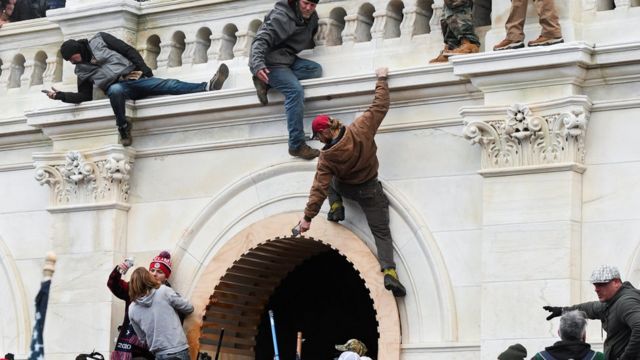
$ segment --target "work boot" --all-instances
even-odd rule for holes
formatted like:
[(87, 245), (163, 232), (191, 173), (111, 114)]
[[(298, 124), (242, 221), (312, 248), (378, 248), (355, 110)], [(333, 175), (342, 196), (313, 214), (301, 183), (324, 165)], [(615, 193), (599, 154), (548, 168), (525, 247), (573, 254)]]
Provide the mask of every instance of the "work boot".
[(479, 51), (479, 47), (478, 45), (471, 42), (467, 39), (463, 38), (460, 46), (454, 49), (448, 51), (444, 51), (443, 55), (450, 56), (464, 54), (478, 53)]
[(504, 40), (494, 46), (493, 49), (495, 51), (506, 50), (524, 48), (524, 45), (525, 46), (523, 41), (513, 41), (505, 38)]
[(536, 39), (531, 41), (526, 44), (530, 47), (542, 46), (546, 46), (561, 43), (565, 42), (564, 41), (562, 37), (556, 38), (551, 38), (541, 35)]
[(221, 63), (218, 69), (209, 82), (208, 91), (220, 90), (221, 89), (229, 74), (229, 70), (227, 64)]
[(320, 152), (318, 149), (311, 148), (311, 147), (306, 144), (304, 144), (299, 147), (298, 148), (293, 150), (289, 148), (289, 153), (290, 155), (295, 157), (299, 157), (306, 160), (311, 160), (319, 156)]
[(267, 94), (269, 86), (263, 82), (258, 78), (255, 76), (253, 76), (253, 83), (256, 90), (256, 93), (259, 100), (262, 105), (267, 105), (268, 103), (268, 99)]
[(444, 63), (448, 62), (448, 56), (444, 55), (444, 52), (450, 50), (449, 46), (445, 44), (444, 48), (439, 54), (436, 58), (430, 60), (429, 62), (430, 64), (437, 63)]
[(395, 297), (404, 297), (406, 294), (406, 290), (399, 280), (395, 268), (389, 268), (383, 270), (384, 274), (384, 285), (386, 289), (391, 291)]
[(337, 222), (341, 221), (345, 219), (345, 209), (341, 201), (336, 201), (331, 204), (330, 212), (327, 215), (327, 219), (330, 221)]
[(131, 123), (127, 121), (126, 125), (123, 127), (119, 127), (118, 129), (120, 136), (120, 143), (124, 146), (130, 146), (132, 143), (131, 129), (132, 127)]

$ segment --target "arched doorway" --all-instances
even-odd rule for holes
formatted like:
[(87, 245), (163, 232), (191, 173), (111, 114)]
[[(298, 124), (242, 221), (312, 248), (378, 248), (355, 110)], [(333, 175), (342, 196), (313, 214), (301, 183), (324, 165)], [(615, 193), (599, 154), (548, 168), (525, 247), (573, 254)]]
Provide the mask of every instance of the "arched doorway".
[(378, 325), (372, 299), (360, 274), (346, 258), (327, 244), (307, 238), (282, 238), (268, 241), (246, 252), (227, 271), (215, 288), (203, 319), (199, 343), (201, 352), (206, 352), (213, 357), (221, 328), (225, 329), (221, 350), (221, 359), (245, 359), (268, 360), (273, 358), (272, 336), (267, 311), (272, 309), (275, 313), (279, 348), (282, 358), (294, 358), (295, 351), (296, 331), (302, 331), (305, 337), (304, 358), (308, 360), (333, 358), (336, 354), (334, 344), (346, 342), (349, 338), (358, 338), (368, 345), (370, 355), (375, 358), (378, 353)]

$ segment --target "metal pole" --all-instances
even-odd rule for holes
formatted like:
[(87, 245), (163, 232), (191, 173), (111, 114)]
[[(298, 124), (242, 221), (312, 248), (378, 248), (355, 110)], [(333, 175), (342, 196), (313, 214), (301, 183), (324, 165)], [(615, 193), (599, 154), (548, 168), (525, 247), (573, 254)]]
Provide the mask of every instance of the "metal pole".
[(215, 360), (218, 360), (219, 356), (223, 338), (225, 329), (223, 328), (222, 327), (219, 336), (216, 352), (215, 356)]
[(275, 326), (274, 315), (273, 310), (269, 310), (268, 313), (269, 313), (271, 328), (273, 342), (274, 350), (274, 360), (280, 360), (277, 342), (276, 331)]

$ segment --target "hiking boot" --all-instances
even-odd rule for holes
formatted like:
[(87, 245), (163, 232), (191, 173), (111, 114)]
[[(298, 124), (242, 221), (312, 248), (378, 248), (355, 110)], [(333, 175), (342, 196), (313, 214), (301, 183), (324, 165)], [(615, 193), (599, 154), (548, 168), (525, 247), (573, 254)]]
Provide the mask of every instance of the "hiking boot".
[(229, 74), (229, 70), (227, 64), (221, 63), (218, 69), (209, 82), (208, 91), (220, 90), (221, 89)]
[(256, 93), (259, 100), (262, 105), (267, 105), (268, 103), (268, 99), (267, 95), (268, 89), (268, 84), (266, 84), (260, 80), (260, 79), (255, 76), (253, 76), (253, 83), (256, 90)]
[(450, 56), (464, 54), (478, 53), (479, 51), (479, 45), (472, 43), (467, 39), (463, 38), (460, 46), (454, 49), (446, 51), (444, 51), (443, 55)]
[(341, 221), (345, 219), (345, 209), (341, 201), (337, 201), (333, 203), (332, 202), (330, 210), (327, 215), (328, 220), (333, 222), (337, 222)]
[(445, 51), (449, 51), (450, 49), (448, 45), (446, 44), (445, 44), (443, 49), (436, 58), (430, 60), (429, 62), (430, 64), (435, 63), (443, 63), (448, 62), (448, 56), (445, 56), (444, 53)]
[(552, 45), (560, 43), (563, 43), (564, 41), (562, 37), (556, 38), (551, 38), (541, 35), (536, 39), (531, 41), (527, 44), (529, 47), (544, 46)]
[(304, 144), (294, 150), (290, 149), (289, 148), (289, 153), (290, 155), (295, 157), (299, 157), (306, 160), (311, 160), (319, 156), (320, 152), (318, 149), (311, 148), (311, 147), (306, 144)]
[(126, 126), (122, 127), (119, 127), (118, 129), (120, 136), (120, 141), (121, 145), (126, 146), (131, 146), (132, 142), (131, 130), (132, 126), (130, 122), (127, 122)]
[(385, 289), (390, 290), (395, 297), (404, 297), (406, 294), (406, 290), (399, 280), (395, 268), (384, 269), (384, 285)]
[(524, 48), (524, 45), (525, 46), (523, 41), (513, 41), (505, 38), (504, 40), (494, 46), (492, 50), (496, 51), (514, 49)]

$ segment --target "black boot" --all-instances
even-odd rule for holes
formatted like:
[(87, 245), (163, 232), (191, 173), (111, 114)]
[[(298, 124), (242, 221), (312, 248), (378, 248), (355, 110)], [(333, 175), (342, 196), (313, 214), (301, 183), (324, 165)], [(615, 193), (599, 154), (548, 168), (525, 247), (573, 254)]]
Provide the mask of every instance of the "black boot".
[(395, 268), (389, 268), (384, 270), (383, 269), (384, 275), (384, 285), (386, 289), (391, 291), (395, 297), (404, 297), (406, 294), (406, 290), (399, 280)]
[(327, 215), (327, 219), (330, 221), (337, 222), (341, 221), (345, 219), (345, 209), (341, 201), (335, 201), (335, 202), (331, 204), (331, 206), (330, 210)]
[(120, 136), (120, 143), (124, 146), (129, 146), (132, 144), (131, 127), (132, 127), (130, 122), (127, 122), (125, 126), (121, 127), (118, 128), (118, 129)]

